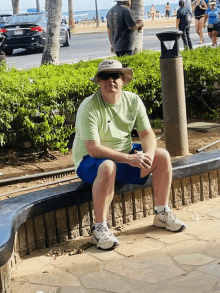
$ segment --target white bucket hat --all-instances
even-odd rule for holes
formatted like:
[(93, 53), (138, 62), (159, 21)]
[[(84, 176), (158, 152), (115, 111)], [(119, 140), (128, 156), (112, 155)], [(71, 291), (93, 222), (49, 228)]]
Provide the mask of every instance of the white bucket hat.
[(90, 78), (91, 81), (97, 84), (99, 83), (99, 79), (98, 74), (99, 76), (100, 72), (121, 72), (124, 76), (124, 83), (125, 85), (129, 83), (132, 80), (133, 76), (133, 70), (130, 68), (123, 68), (121, 62), (117, 60), (112, 59), (108, 60), (105, 60), (99, 64), (97, 73), (96, 73), (95, 77)]

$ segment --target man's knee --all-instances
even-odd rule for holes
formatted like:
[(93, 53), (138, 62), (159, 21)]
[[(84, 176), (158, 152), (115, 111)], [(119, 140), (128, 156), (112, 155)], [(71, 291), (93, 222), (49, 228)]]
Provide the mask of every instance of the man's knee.
[(161, 148), (157, 148), (156, 152), (155, 153), (155, 158), (157, 162), (157, 164), (165, 166), (165, 165), (170, 166), (171, 166), (171, 160), (169, 152), (166, 150)]
[(114, 161), (110, 160), (105, 160), (105, 161), (101, 163), (98, 169), (98, 173), (97, 175), (107, 179), (112, 177), (116, 175), (116, 165)]

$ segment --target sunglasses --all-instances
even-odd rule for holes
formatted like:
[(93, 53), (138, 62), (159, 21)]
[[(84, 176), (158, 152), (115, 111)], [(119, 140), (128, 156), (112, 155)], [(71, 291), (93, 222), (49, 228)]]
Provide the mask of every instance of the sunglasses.
[(123, 74), (119, 72), (112, 72), (106, 73), (108, 72), (102, 72), (97, 76), (103, 80), (107, 81), (110, 77), (114, 80), (116, 80), (120, 78), (122, 75), (123, 77)]

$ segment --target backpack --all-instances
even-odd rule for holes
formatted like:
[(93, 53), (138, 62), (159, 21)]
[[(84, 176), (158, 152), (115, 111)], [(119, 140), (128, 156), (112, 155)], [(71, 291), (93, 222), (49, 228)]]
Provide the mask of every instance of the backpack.
[(185, 25), (188, 25), (192, 23), (192, 16), (189, 12), (189, 9), (185, 16), (185, 20), (184, 18)]

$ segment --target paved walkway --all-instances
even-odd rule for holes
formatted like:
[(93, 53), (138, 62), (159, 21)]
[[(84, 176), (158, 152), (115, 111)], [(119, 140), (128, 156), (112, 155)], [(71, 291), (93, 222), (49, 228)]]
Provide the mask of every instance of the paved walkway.
[(15, 270), (13, 269), (13, 293), (96, 293), (100, 292), (165, 293), (220, 293), (220, 197), (186, 206), (178, 210), (174, 210), (175, 214), (187, 224), (187, 229), (180, 233), (174, 233), (152, 226), (153, 216), (138, 220), (117, 228), (122, 230), (118, 238), (121, 244), (113, 251), (100, 251), (93, 246), (87, 249), (85, 253), (73, 255), (73, 248), (89, 241), (86, 237), (80, 241), (71, 241), (62, 246), (53, 247), (54, 253), (60, 248), (61, 252), (66, 248), (66, 254), (56, 257), (46, 255), (51, 248), (33, 254), (20, 262)]

